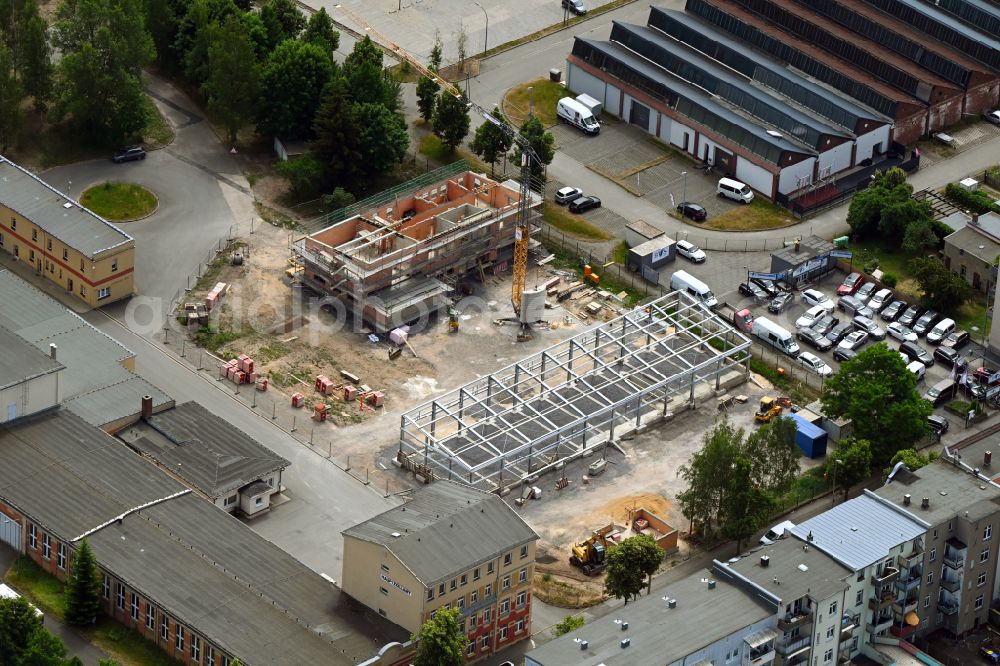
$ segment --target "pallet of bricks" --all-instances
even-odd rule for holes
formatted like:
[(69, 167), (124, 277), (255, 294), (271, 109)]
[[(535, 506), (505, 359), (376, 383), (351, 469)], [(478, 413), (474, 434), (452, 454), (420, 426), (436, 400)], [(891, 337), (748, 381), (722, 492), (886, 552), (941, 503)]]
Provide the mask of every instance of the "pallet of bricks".
[(220, 366), (220, 378), (224, 378), (236, 384), (254, 384), (257, 391), (266, 391), (268, 387), (268, 379), (265, 377), (259, 377), (254, 371), (255, 367), (255, 363), (253, 359), (246, 355), (241, 354), (235, 359), (230, 360)]

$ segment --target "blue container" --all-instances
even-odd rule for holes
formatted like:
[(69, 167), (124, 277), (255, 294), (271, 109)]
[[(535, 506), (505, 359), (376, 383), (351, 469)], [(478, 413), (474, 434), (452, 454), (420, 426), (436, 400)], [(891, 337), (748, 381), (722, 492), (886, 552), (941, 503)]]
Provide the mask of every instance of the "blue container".
[(807, 421), (799, 415), (794, 413), (790, 415), (795, 421), (797, 426), (796, 439), (796, 443), (806, 457), (813, 459), (821, 457), (826, 454), (828, 435), (823, 429)]

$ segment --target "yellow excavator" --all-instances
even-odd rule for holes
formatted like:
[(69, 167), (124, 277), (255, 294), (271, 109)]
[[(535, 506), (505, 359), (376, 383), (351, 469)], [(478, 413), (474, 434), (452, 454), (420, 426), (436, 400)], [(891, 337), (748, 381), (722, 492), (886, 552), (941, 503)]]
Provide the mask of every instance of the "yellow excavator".
[(763, 423), (769, 423), (774, 417), (779, 416), (782, 412), (782, 406), (776, 398), (768, 396), (761, 398), (759, 407), (754, 416), (756, 422)]
[(606, 536), (611, 530), (613, 526), (607, 526), (599, 530), (595, 531), (587, 539), (572, 546), (572, 553), (569, 559), (570, 564), (582, 569), (587, 576), (594, 576), (603, 572), (606, 567), (606, 558), (609, 545)]

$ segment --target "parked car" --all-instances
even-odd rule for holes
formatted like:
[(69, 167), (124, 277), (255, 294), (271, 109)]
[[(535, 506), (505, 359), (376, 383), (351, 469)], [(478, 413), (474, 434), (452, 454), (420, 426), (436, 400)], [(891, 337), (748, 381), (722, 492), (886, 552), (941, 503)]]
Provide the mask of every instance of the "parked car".
[(798, 358), (798, 362), (808, 369), (824, 377), (831, 376), (833, 372), (832, 368), (822, 360), (810, 352), (802, 352)]
[(898, 322), (891, 322), (886, 326), (887, 334), (900, 342), (916, 342), (918, 337), (910, 328)]
[(117, 164), (123, 163), (129, 161), (144, 160), (146, 156), (146, 152), (142, 147), (137, 146), (133, 147), (128, 147), (115, 152), (112, 157), (112, 161)]
[(831, 343), (836, 344), (840, 342), (847, 334), (854, 330), (853, 323), (850, 321), (845, 321), (837, 324), (826, 334), (827, 339), (831, 341)]
[(830, 312), (836, 307), (833, 301), (827, 296), (818, 290), (812, 289), (807, 289), (802, 292), (802, 300), (810, 306), (819, 306), (828, 312)]
[[(984, 111), (982, 114), (982, 118), (987, 121), (995, 125), (1000, 125), (1000, 110), (992, 110), (988, 111)], [(992, 663), (1000, 663), (995, 658)]]
[(767, 292), (770, 297), (775, 297), (785, 292), (772, 280), (755, 277), (750, 279), (750, 281), (755, 283)]
[(936, 311), (932, 310), (927, 310), (919, 317), (912, 327), (915, 333), (921, 336), (925, 335), (934, 325), (941, 316)]
[(899, 300), (893, 300), (878, 314), (883, 321), (890, 322), (895, 321), (905, 310), (907, 306), (906, 302)]
[(875, 315), (874, 311), (854, 296), (849, 295), (839, 298), (836, 306), (850, 316), (863, 316), (873, 318)]
[(767, 292), (753, 281), (747, 281), (739, 285), (738, 290), (740, 294), (751, 297), (757, 302), (761, 303), (769, 299)]
[(892, 291), (888, 289), (881, 289), (874, 293), (867, 303), (868, 307), (872, 308), (875, 312), (879, 312), (888, 305), (892, 298)]
[(791, 292), (785, 291), (787, 292), (782, 292), (773, 298), (768, 305), (768, 311), (772, 313), (781, 313), (794, 299), (794, 294)]
[(815, 305), (802, 314), (795, 322), (796, 328), (806, 328), (811, 327), (816, 320), (827, 314), (827, 312), (822, 305)]
[(935, 407), (936, 407), (949, 401), (957, 395), (958, 385), (954, 380), (948, 379), (944, 379), (939, 381), (929, 388), (923, 397)]
[(810, 328), (824, 336), (835, 326), (841, 321), (839, 319), (830, 315), (825, 315), (815, 320)]
[(945, 417), (933, 414), (932, 414), (927, 417), (927, 422), (929, 427), (938, 437), (948, 430), (950, 423)]
[(833, 356), (834, 359), (840, 362), (844, 362), (849, 360), (857, 355), (857, 351), (853, 348), (840, 347), (838, 344), (838, 347), (834, 349)]
[(564, 205), (568, 204), (583, 196), (583, 190), (577, 187), (566, 186), (558, 190), (555, 195), (555, 201), (557, 204)]
[(874, 322), (871, 318), (859, 316), (855, 316), (853, 320), (855, 328), (866, 331), (873, 340), (884, 340), (886, 336), (886, 332)]
[(941, 346), (943, 347), (955, 349), (960, 349), (970, 342), (970, 337), (969, 333), (963, 330), (955, 330), (950, 334), (941, 342)]
[(897, 321), (911, 328), (915, 323), (919, 317), (923, 314), (924, 310), (920, 305), (911, 305), (898, 317)]
[(934, 350), (933, 358), (941, 362), (945, 366), (950, 368), (954, 367), (957, 373), (961, 372), (966, 368), (968, 363), (961, 353), (953, 348), (944, 346), (941, 346)]
[(707, 257), (705, 252), (695, 245), (685, 240), (678, 240), (675, 245), (677, 253), (695, 263), (701, 263), (705, 261)]
[(762, 545), (771, 545), (780, 539), (785, 537), (787, 532), (788, 532), (795, 527), (794, 523), (786, 520), (776, 525), (770, 529), (760, 538), (759, 543)]
[(822, 352), (829, 351), (834, 344), (822, 334), (811, 328), (804, 328), (797, 331), (796, 335), (799, 340), (808, 345)]
[(838, 345), (837, 349), (848, 349), (856, 351), (868, 340), (869, 334), (863, 330), (855, 330), (844, 337)]
[(575, 213), (582, 213), (592, 209), (601, 207), (601, 199), (595, 196), (582, 196), (572, 201), (569, 205), (570, 212)]
[(916, 376), (918, 382), (924, 379), (926, 371), (926, 366), (919, 361), (913, 361), (907, 365), (905, 368)]
[(928, 367), (934, 365), (934, 359), (932, 354), (914, 342), (902, 342), (898, 348), (899, 352), (910, 361), (918, 361)]
[(585, 15), (587, 11), (586, 7), (582, 0), (561, 0), (562, 7), (578, 15)]
[(864, 277), (859, 272), (853, 272), (848, 275), (840, 286), (838, 286), (837, 291), (838, 296), (842, 296), (854, 294), (865, 282)]
[(866, 304), (868, 300), (872, 296), (876, 289), (877, 285), (873, 282), (866, 282), (855, 292), (854, 296)]
[(971, 377), (976, 381), (984, 385), (991, 386), (998, 384), (1000, 384), (1000, 379), (992, 382), (989, 380), (997, 374), (997, 370), (986, 367), (978, 367), (971, 373)]
[(936, 345), (941, 343), (944, 339), (956, 330), (956, 324), (954, 320), (949, 318), (944, 318), (940, 320), (927, 332), (926, 339), (928, 343)]
[(698, 204), (691, 202), (682, 202), (677, 207), (677, 212), (683, 216), (697, 222), (701, 222), (707, 220), (707, 213), (706, 209)]

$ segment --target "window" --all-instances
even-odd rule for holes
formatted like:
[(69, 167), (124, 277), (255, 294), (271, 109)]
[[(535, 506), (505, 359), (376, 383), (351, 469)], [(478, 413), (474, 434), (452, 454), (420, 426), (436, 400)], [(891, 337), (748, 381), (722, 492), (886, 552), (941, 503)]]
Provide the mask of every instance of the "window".
[(490, 636), (489, 634), (486, 634), (481, 637), (480, 643), (483, 650), (488, 649), (489, 646)]
[(505, 626), (500, 628), (499, 640), (504, 642), (507, 638), (508, 634), (508, 630), (507, 626)]
[(145, 625), (147, 629), (152, 630), (154, 629), (155, 621), (155, 612), (154, 608), (151, 604), (147, 603), (145, 611)]
[(992, 525), (988, 525), (984, 528), (983, 537), (983, 541), (989, 540), (991, 538), (992, 534)]
[(929, 552), (929, 561), (932, 562), (936, 561), (936, 548), (932, 548)]
[(64, 544), (60, 541), (57, 545), (57, 567), (62, 570), (65, 570), (66, 566), (66, 553)]
[(80, 287), (80, 295), (82, 296), (86, 296), (86, 289), (82, 284)]
[(505, 575), (502, 580), (502, 589), (506, 590), (510, 590), (511, 580), (511, 575)]
[(983, 607), (984, 599), (984, 595), (981, 594), (976, 598), (974, 606), (977, 611)]
[(451, 579), (449, 587), (450, 591), (455, 591), (457, 588), (457, 579)]
[(230, 666), (231, 662), (231, 658), (225, 655), (221, 655), (221, 666)]
[(433, 600), (434, 596), (434, 591), (432, 587), (427, 589), (427, 594), (427, 598), (426, 596), (427, 601)]
[(116, 594), (116, 607), (121, 610), (124, 610), (125, 606), (125, 601), (124, 586), (122, 582), (117, 582), (115, 586)]
[(947, 528), (949, 533), (952, 532), (953, 528), (953, 522), (951, 521), (948, 522)]
[(491, 617), (491, 609), (488, 608), (483, 612), (482, 617), (482, 623), (487, 625), (490, 621)]
[(988, 562), (990, 555), (990, 548), (988, 547), (981, 552), (980, 557), (980, 562)]
[(475, 603), (477, 602), (478, 596), (478, 592), (479, 591), (475, 590), (470, 593), (470, 603), (474, 604)]
[(927, 584), (929, 585), (933, 583), (934, 572), (932, 571), (928, 573), (927, 578)]
[(477, 624), (477, 617), (474, 613), (469, 619), (469, 623), (470, 631), (474, 629), (476, 629), (475, 628)]
[(44, 559), (49, 560), (51, 556), (51, 547), (50, 538), (47, 533), (43, 535), (42, 543), (43, 543), (42, 553)]
[(34, 550), (37, 549), (37, 528), (35, 524), (29, 524), (28, 537), (29, 547)]
[(829, 649), (825, 652), (824, 657), (824, 663), (829, 662), (832, 660), (833, 654), (833, 649)]
[(519, 572), (519, 583), (525, 583), (527, 579), (527, 568), (522, 568)]
[(167, 616), (165, 614), (161, 616), (161, 637), (163, 641), (167, 641), (169, 638), (169, 624)]
[(118, 264), (117, 259), (114, 259), (111, 264), (111, 272), (117, 272), (118, 268)]
[(865, 576), (865, 570), (863, 569), (859, 570), (857, 576), (856, 580), (859, 582), (863, 581)]
[(255, 500), (255, 506), (262, 506), (264, 502), (264, 498), (262, 497), (257, 497)]
[(487, 574), (493, 574), (494, 572), (494, 564), (492, 561), (488, 563), (487, 568)]
[(528, 555), (528, 546), (526, 545), (522, 545), (520, 551), (520, 558), (522, 559), (526, 559)]
[(3, 247), (4, 245), (4, 239), (2, 234), (0, 234), (0, 247)]
[(184, 629), (179, 625), (175, 625), (175, 645), (176, 651), (181, 652), (184, 650)]
[(11, 220), (11, 228), (12, 230), (17, 228), (16, 226), (17, 222), (16, 218), (12, 217)]
[(139, 617), (139, 600), (138, 595), (134, 593), (130, 593), (130, 616), (133, 621), (137, 621)]
[(838, 605), (836, 601), (830, 604), (828, 612), (831, 616), (832, 615), (836, 614)]
[(984, 572), (979, 575), (977, 579), (977, 587), (985, 585), (986, 583), (987, 578), (987, 574)]
[(467, 656), (473, 656), (475, 653), (475, 643), (474, 641), (470, 641), (467, 646)]
[(499, 616), (505, 616), (509, 614), (510, 610), (510, 602), (509, 598), (502, 600), (500, 606)]
[(200, 663), (200, 652), (201, 648), (200, 643), (200, 638), (192, 634), (191, 641), (191, 659), (196, 663)]
[(37, 241), (38, 234), (36, 229), (32, 229), (31, 235), (32, 239), (32, 241)]
[(110, 288), (105, 287), (98, 290), (98, 300), (102, 300), (108, 298), (110, 295)]
[(488, 584), (485, 586), (484, 593), (485, 597), (487, 597), (491, 596), (492, 592), (492, 584)]
[(523, 620), (518, 620), (515, 626), (515, 633), (520, 633), (524, 631), (525, 627), (525, 621)]
[(504, 566), (508, 566), (511, 564), (512, 560), (512, 553), (506, 553), (504, 557)]
[(63, 249), (62, 256), (64, 261), (68, 260), (68, 251), (67, 249)]
[(384, 564), (382, 564), (381, 567), (382, 571), (387, 572), (391, 571), (390, 570), (388, 566)]
[(237, 499), (237, 496), (238, 495), (234, 494), (224, 499), (224, 506), (229, 506), (236, 503)]
[(51, 239), (47, 239), (47, 250), (50, 251), (53, 249), (52, 244), (53, 246), (52, 241)]
[(110, 598), (110, 580), (107, 575), (103, 575), (102, 580), (102, 596), (105, 600)]
[(522, 591), (517, 594), (516, 599), (516, 604), (517, 608), (523, 608), (526, 603), (526, 591)]
[(81, 257), (80, 262), (80, 271), (85, 271), (85, 264), (83, 259)]
[(445, 594), (445, 584), (442, 582), (439, 586), (438, 592), (438, 596), (441, 596)]
[(461, 586), (465, 586), (467, 584), (468, 580), (468, 575), (466, 574), (462, 574), (460, 578), (460, 584)]
[(477, 582), (480, 578), (480, 569), (476, 568), (473, 573), (473, 580)]
[(924, 600), (924, 608), (928, 608), (930, 604), (930, 597), (931, 596), (927, 595)]
[(463, 609), (465, 605), (465, 598), (464, 596), (457, 598), (456, 607), (459, 609)]
[(206, 655), (205, 664), (208, 666), (214, 666), (215, 658), (214, 647), (210, 645), (206, 645)]
[(832, 638), (834, 633), (834, 627), (829, 627), (831, 628), (828, 628), (826, 633), (826, 637), (828, 640)]
[(380, 586), (380, 591), (382, 595), (387, 596), (388, 596), (389, 593), (387, 589), (383, 587)]

